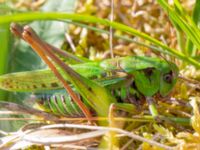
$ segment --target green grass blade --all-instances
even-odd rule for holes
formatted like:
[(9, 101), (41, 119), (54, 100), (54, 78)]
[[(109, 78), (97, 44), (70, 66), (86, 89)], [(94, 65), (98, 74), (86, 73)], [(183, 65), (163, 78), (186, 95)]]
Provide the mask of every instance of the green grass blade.
[(146, 34), (140, 32), (132, 28), (117, 22), (112, 22), (106, 19), (103, 19), (92, 16), (75, 14), (69, 13), (63, 13), (53, 12), (45, 13), (37, 12), (33, 12), (31, 13), (27, 13), (10, 15), (0, 16), (0, 24), (4, 23), (13, 22), (29, 21), (38, 20), (55, 20), (66, 19), (74, 21), (79, 21), (89, 23), (94, 23), (101, 24), (107, 26), (111, 26), (116, 29), (129, 33), (129, 34), (143, 38), (155, 45), (158, 46), (167, 51), (172, 55), (176, 56), (178, 58), (183, 60), (199, 68), (200, 68), (200, 63), (193, 59), (187, 56), (180, 52), (175, 49), (170, 48), (166, 45), (159, 41), (151, 37)]
[[(198, 0), (196, 0), (195, 6), (194, 6), (192, 18), (194, 22), (198, 27), (199, 29), (200, 21), (200, 1)], [(186, 49), (189, 56), (196, 56), (197, 49), (190, 39), (188, 37)]]
[[(168, 4), (165, 0), (157, 0), (157, 1), (163, 8), (168, 14), (169, 16), (173, 21), (174, 22), (176, 22), (182, 30), (182, 32), (183, 30), (189, 39), (190, 37), (190, 39), (197, 48), (200, 49), (200, 40), (199, 42), (200, 36), (200, 31), (197, 26), (193, 21), (190, 16), (185, 13), (181, 12), (184, 10), (180, 9), (181, 5), (178, 5), (178, 1), (176, 1), (175, 5), (179, 8), (176, 9)], [(177, 10), (178, 9), (178, 12)]]
[[(184, 32), (180, 27), (175, 20), (171, 19), (171, 21), (176, 30), (177, 37), (177, 41), (179, 46), (179, 49), (185, 54), (186, 54), (185, 49), (185, 42), (186, 44), (185, 40), (185, 36)], [(174, 7), (176, 8), (174, 8), (177, 13), (181, 14), (182, 17), (184, 13), (184, 12), (183, 8), (179, 2), (178, 0), (174, 0)]]
[[(0, 49), (0, 74), (5, 74), (7, 71), (8, 57), (10, 45), (9, 47), (10, 43), (11, 45), (10, 39), (9, 24), (7, 23), (5, 24), (0, 24), (0, 40), (1, 44)], [(7, 92), (0, 90), (0, 100), (6, 99)]]

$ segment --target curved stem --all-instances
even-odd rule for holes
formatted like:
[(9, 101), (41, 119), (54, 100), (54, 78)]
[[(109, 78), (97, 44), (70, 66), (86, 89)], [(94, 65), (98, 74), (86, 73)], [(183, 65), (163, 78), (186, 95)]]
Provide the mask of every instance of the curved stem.
[(52, 20), (67, 19), (69, 20), (82, 22), (89, 23), (94, 23), (101, 24), (107, 26), (111, 26), (112, 28), (120, 30), (131, 34), (132, 35), (137, 36), (143, 38), (152, 43), (158, 46), (167, 51), (172, 55), (174, 55), (180, 59), (181, 59), (197, 67), (198, 68), (200, 68), (200, 63), (190, 57), (188, 57), (182, 53), (176, 50), (177, 49), (170, 48), (166, 45), (159, 41), (153, 38), (148, 35), (138, 31), (132, 28), (120, 23), (116, 22), (112, 22), (106, 19), (99, 18), (92, 16), (76, 14), (67, 13), (57, 12), (50, 12), (46, 13), (36, 12), (32, 12), (30, 13), (16, 14), (12, 15), (8, 15), (0, 16), (0, 24), (14, 21), (15, 22), (25, 21), (42, 20)]

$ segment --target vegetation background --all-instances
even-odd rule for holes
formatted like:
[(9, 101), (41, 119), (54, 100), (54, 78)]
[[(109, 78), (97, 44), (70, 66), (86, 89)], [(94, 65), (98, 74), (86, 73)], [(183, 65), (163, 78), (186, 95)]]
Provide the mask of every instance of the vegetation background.
[[(199, 136), (200, 132), (199, 122), (200, 123), (198, 102), (200, 102), (199, 95), (200, 84), (199, 83), (200, 77), (199, 66), (199, 52), (200, 44), (199, 40), (200, 34), (199, 28), (200, 14), (200, 2), (197, 0), (184, 0), (180, 1), (176, 0), (165, 3), (167, 1), (157, 0), (103, 0), (99, 1), (95, 0), (61, 0), (57, 1), (53, 0), (5, 0), (7, 1), (0, 0), (0, 15), (39, 11), (40, 12), (65, 12), (76, 13), (86, 15), (90, 15), (122, 23), (139, 31), (147, 34), (153, 39), (157, 39), (162, 43), (167, 45), (168, 49), (174, 49), (181, 54), (173, 55), (161, 45), (154, 43), (141, 36), (134, 36), (129, 34), (125, 34), (120, 30), (111, 29), (113, 35), (121, 38), (114, 38), (110, 42), (110, 37), (105, 31), (111, 31), (109, 26), (104, 26), (100, 24), (91, 23), (86, 25), (75, 22), (69, 23), (69, 21), (62, 22), (54, 21), (42, 21), (22, 22), (22, 24), (28, 24), (35, 29), (41, 38), (57, 47), (61, 48), (76, 55), (86, 57), (92, 60), (99, 60), (111, 57), (110, 52), (112, 50), (115, 57), (131, 55), (158, 56), (175, 63), (179, 66), (181, 76), (188, 79), (184, 82), (180, 79), (171, 95), (176, 101), (169, 100), (169, 103), (158, 102), (158, 110), (167, 116), (182, 117), (193, 117), (193, 121), (191, 126), (185, 126), (158, 124), (147, 124), (141, 125), (139, 122), (135, 131), (147, 138), (154, 139), (170, 146), (177, 146), (181, 149), (198, 149), (200, 138)], [(46, 66), (36, 54), (31, 49), (26, 43), (18, 39), (12, 35), (9, 30), (9, 23), (0, 23), (0, 74), (46, 68)], [(0, 90), (0, 99), (20, 103), (28, 103), (24, 101), (29, 97), (31, 93), (13, 93)], [(15, 131), (29, 121), (15, 121), (17, 120), (7, 121), (0, 121), (0, 129), (6, 131)], [(148, 149), (150, 145), (144, 142), (139, 144), (134, 142), (131, 144)], [(160, 52), (150, 46), (152, 45), (163, 48)], [(193, 59), (197, 61), (196, 65), (189, 62), (188, 59)], [(6, 118), (17, 116), (1, 115)], [(91, 29), (91, 26), (99, 28), (97, 29)], [(186, 57), (180, 57), (182, 53)], [(154, 146), (153, 149), (160, 149)], [(138, 41), (140, 44), (133, 42)], [(146, 47), (141, 45), (147, 45)], [(22, 117), (28, 117), (23, 115)], [(124, 141), (128, 141), (126, 138)]]

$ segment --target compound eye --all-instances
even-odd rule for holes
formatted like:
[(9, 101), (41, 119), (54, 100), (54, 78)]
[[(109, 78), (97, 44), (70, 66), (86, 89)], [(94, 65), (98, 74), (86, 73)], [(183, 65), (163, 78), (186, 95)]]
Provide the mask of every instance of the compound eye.
[(146, 76), (151, 76), (153, 73), (154, 68), (146, 68), (145, 70), (144, 68), (144, 72)]
[(172, 83), (173, 77), (172, 72), (168, 73), (163, 76), (164, 81), (166, 81), (168, 83)]

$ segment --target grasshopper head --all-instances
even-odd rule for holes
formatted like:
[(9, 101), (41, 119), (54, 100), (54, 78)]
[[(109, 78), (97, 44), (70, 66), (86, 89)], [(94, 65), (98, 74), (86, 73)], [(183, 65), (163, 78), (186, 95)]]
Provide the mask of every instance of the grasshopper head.
[(164, 97), (170, 93), (176, 83), (178, 76), (178, 72), (179, 72), (178, 68), (175, 64), (168, 62), (168, 67), (163, 69), (163, 70), (161, 74), (160, 83), (160, 88), (159, 93), (160, 91), (160, 95)]
[(160, 74), (161, 74), (159, 70), (155, 68), (148, 68), (140, 70), (134, 72), (134, 77), (136, 86), (138, 91), (144, 95), (145, 96), (152, 96), (158, 92), (159, 91), (160, 83)]
[(142, 70), (146, 72), (138, 72), (138, 71), (134, 74), (135, 76), (136, 81), (136, 85), (139, 91), (145, 96), (152, 96), (157, 93), (158, 93), (163, 97), (167, 96), (170, 93), (177, 81), (179, 71), (177, 66), (173, 63), (169, 62), (161, 62), (160, 65), (155, 67), (156, 68), (150, 68), (144, 69)]

